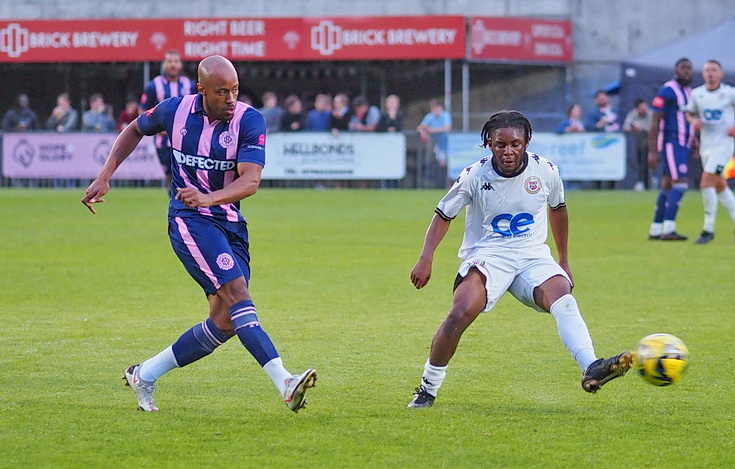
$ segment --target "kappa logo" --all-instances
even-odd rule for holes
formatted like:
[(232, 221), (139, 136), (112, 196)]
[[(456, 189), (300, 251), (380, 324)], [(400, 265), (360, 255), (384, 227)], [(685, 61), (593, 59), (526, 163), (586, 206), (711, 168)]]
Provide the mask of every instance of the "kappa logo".
[(234, 267), (235, 263), (233, 257), (228, 253), (222, 253), (216, 257), (216, 262), (219, 268), (226, 271), (230, 270)]
[(524, 183), (526, 191), (531, 194), (537, 194), (541, 189), (541, 180), (535, 176), (531, 176), (526, 179)]
[(484, 165), (488, 160), (489, 162), (489, 158), (488, 157), (484, 157), (479, 161), (482, 167), (483, 165), (484, 167)]
[(224, 148), (228, 148), (232, 147), (235, 143), (235, 138), (233, 134), (229, 130), (225, 130), (219, 135), (218, 142), (220, 146)]
[(489, 182), (485, 182), (481, 187), (481, 190), (491, 190), (495, 191), (494, 187)]

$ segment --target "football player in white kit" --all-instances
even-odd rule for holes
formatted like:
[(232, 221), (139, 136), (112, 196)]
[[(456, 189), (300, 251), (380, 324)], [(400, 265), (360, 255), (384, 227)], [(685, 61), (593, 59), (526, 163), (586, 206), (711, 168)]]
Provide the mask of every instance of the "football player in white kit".
[(695, 243), (704, 244), (713, 240), (718, 200), (728, 212), (731, 218), (735, 223), (735, 198), (727, 186), (725, 178), (722, 176), (724, 167), (732, 156), (735, 148), (735, 88), (721, 82), (724, 74), (720, 63), (715, 60), (709, 60), (704, 64), (703, 75), (705, 83), (694, 89), (686, 109), (687, 117), (695, 131), (700, 131), (700, 152), (703, 169), (700, 185), (704, 207), (704, 224), (703, 231)]
[[(492, 153), (464, 170), (450, 190), (440, 201), (427, 231), (420, 259), (411, 272), (411, 281), (417, 289), (423, 288), (430, 280), (434, 252), (448, 230), (452, 220), (466, 207), (465, 232), (459, 255), (462, 261), (456, 278), (453, 304), (446, 318), (436, 331), (421, 382), (408, 406), (415, 408), (432, 406), (439, 388), (444, 380), (448, 363), (454, 353), (463, 332), (482, 312), (491, 310), (507, 290), (523, 303), (539, 311), (551, 313), (557, 324), (560, 338), (583, 372), (582, 386), (585, 391), (595, 392), (608, 381), (626, 373), (632, 364), (633, 354), (628, 351), (604, 360), (596, 357), (588, 330), (571, 291), (573, 283), (567, 255), (568, 218), (562, 181), (557, 168), (550, 160), (526, 151), (531, 139), (532, 127), (525, 115), (517, 111), (499, 111), (491, 116), (483, 127), (481, 136), (484, 147), (490, 147)], [(558, 263), (554, 261), (547, 243), (547, 219), (553, 233), (559, 259)]]

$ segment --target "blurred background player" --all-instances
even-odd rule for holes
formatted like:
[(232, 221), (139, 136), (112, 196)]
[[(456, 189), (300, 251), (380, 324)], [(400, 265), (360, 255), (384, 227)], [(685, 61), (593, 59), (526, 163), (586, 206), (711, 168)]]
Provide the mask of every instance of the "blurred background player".
[(155, 356), (126, 370), (123, 379), (134, 390), (141, 410), (157, 411), (153, 398), (156, 380), (169, 371), (192, 363), (208, 355), (235, 334), (272, 380), (290, 409), (296, 412), (304, 406), (306, 389), (314, 385), (316, 374), (312, 368), (299, 375), (292, 375), (286, 370), (274, 345), (261, 326), (248, 288), (250, 276), (250, 258), (247, 225), (239, 209), (239, 201), (256, 193), (265, 161), (265, 121), (260, 113), (252, 107), (238, 101), (239, 82), (236, 70), (230, 61), (220, 56), (210, 56), (201, 61), (198, 72), (198, 95), (168, 98), (151, 111), (141, 115), (121, 132), (96, 180), (90, 185), (82, 202), (95, 214), (94, 203), (103, 202), (113, 174), (145, 135), (154, 135), (166, 130), (175, 167), (169, 212), (169, 235), (173, 249), (189, 273), (205, 292), (209, 303), (209, 317), (187, 331), (174, 343)]
[(692, 63), (687, 59), (682, 57), (676, 62), (673, 79), (663, 84), (652, 102), (651, 108), (652, 112), (649, 130), (649, 145), (648, 161), (649, 167), (654, 168), (660, 163), (662, 168), (661, 187), (656, 203), (654, 218), (649, 231), (649, 240), (661, 240), (682, 241), (688, 238), (676, 232), (676, 218), (681, 200), (688, 187), (689, 160), (694, 140), (692, 127), (686, 120), (685, 109), (691, 95), (690, 85), (693, 75)]
[[(455, 352), (462, 334), (481, 313), (490, 311), (507, 291), (523, 303), (541, 312), (549, 312), (556, 321), (560, 338), (583, 372), (582, 387), (586, 392), (595, 392), (608, 381), (626, 373), (632, 364), (632, 352), (625, 352), (607, 359), (597, 359), (590, 336), (575, 299), (571, 294), (572, 277), (568, 259), (568, 217), (562, 180), (556, 167), (551, 161), (526, 151), (532, 136), (531, 122), (519, 111), (500, 111), (489, 117), (481, 132), (482, 147), (490, 148), (492, 153), (464, 170), (449, 191), (439, 203), (426, 234), (420, 258), (411, 273), (411, 281), (417, 289), (424, 288), (431, 276), (434, 252), (448, 231), (451, 222), (466, 206), (465, 233), (458, 255), (462, 260), (455, 282), (453, 304), (446, 318), (435, 333), (420, 385), (408, 406), (414, 408), (431, 407), (445, 377), (448, 364)], [(558, 264), (553, 258), (547, 243), (547, 220), (551, 228), (558, 254)]]
[[(163, 73), (153, 79), (147, 84), (141, 97), (140, 106), (141, 112), (148, 111), (164, 100), (171, 97), (178, 97), (196, 93), (197, 91), (195, 82), (182, 74), (183, 64), (179, 52), (172, 50), (165, 53), (162, 65)], [(167, 188), (171, 189), (171, 168), (170, 153), (167, 140), (164, 133), (154, 136), (159, 161), (165, 174)]]
[(728, 212), (731, 218), (735, 223), (735, 198), (727, 185), (723, 172), (733, 153), (735, 145), (735, 88), (721, 82), (724, 75), (720, 62), (710, 59), (704, 64), (703, 71), (704, 84), (692, 90), (691, 98), (686, 108), (686, 114), (695, 131), (700, 132), (699, 150), (703, 168), (700, 185), (704, 208), (704, 224), (702, 233), (695, 243), (704, 244), (713, 240), (718, 200)]

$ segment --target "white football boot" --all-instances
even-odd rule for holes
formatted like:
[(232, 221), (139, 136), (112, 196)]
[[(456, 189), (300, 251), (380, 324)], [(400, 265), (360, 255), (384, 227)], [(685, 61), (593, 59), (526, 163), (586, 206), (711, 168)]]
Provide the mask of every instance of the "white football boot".
[(285, 393), (284, 400), (289, 409), (295, 412), (297, 412), (306, 406), (305, 394), (308, 388), (314, 387), (317, 378), (315, 369), (309, 369), (299, 375), (295, 375), (288, 379), (286, 381), (287, 388)]
[(122, 379), (125, 381), (125, 385), (132, 388), (136, 395), (138, 403), (138, 408), (143, 411), (150, 412), (154, 412), (160, 410), (154, 405), (153, 397), (156, 387), (154, 383), (141, 380), (139, 374), (140, 364), (131, 366), (126, 370)]

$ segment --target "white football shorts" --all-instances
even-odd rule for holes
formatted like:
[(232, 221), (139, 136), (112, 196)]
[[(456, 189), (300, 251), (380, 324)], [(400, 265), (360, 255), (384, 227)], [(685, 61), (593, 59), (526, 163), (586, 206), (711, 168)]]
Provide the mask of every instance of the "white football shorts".
[(722, 170), (729, 161), (735, 151), (735, 143), (732, 139), (728, 139), (728, 143), (719, 145), (707, 151), (701, 153), (701, 158), (703, 170), (708, 173), (722, 175)]
[(548, 245), (544, 244), (535, 250), (492, 252), (485, 251), (474, 253), (461, 264), (457, 274), (464, 278), (472, 267), (477, 268), (486, 278), (485, 286), (487, 297), (484, 313), (490, 311), (505, 293), (509, 292), (522, 303), (540, 312), (546, 312), (534, 302), (534, 289), (553, 276), (560, 275), (572, 283), (567, 274), (552, 257)]

